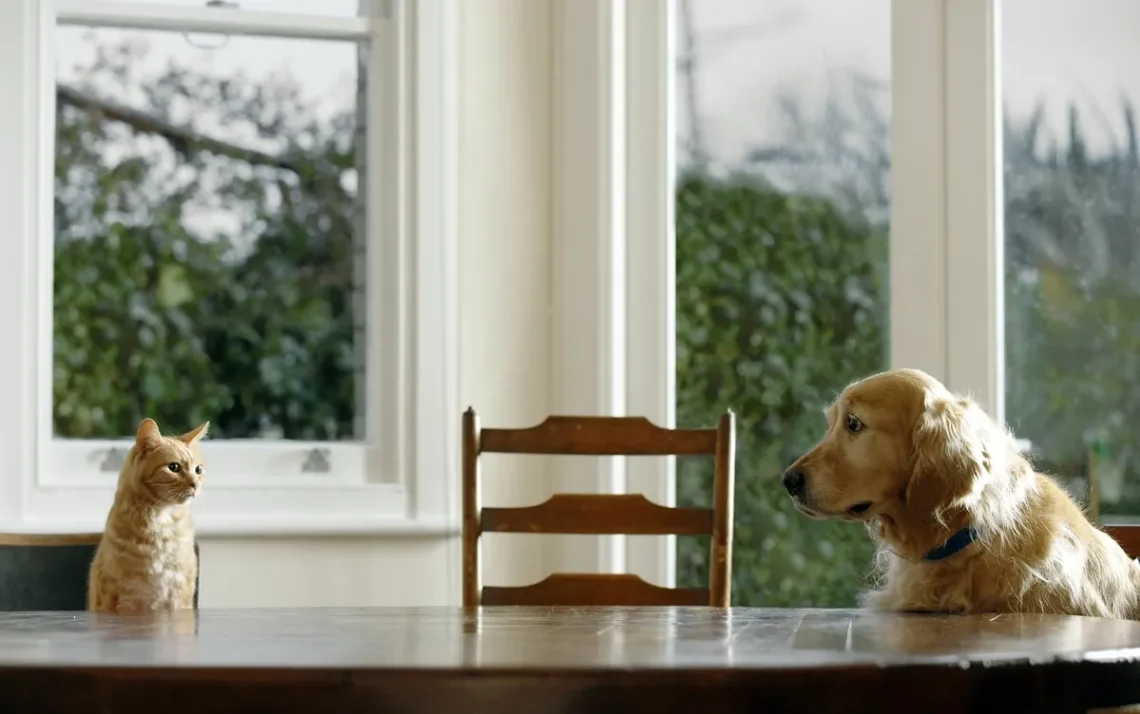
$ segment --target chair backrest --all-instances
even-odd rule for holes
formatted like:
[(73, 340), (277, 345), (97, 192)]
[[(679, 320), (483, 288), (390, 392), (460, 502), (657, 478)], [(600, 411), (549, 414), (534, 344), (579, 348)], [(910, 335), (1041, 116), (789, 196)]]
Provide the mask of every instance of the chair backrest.
[[(87, 587), (90, 566), (102, 534), (0, 534), (0, 611), (81, 611), (86, 609)], [(198, 607), (197, 579), (193, 606)]]
[[(731, 595), (735, 429), (735, 419), (731, 410), (722, 415), (715, 429), (664, 429), (641, 417), (551, 416), (537, 426), (522, 428), (481, 428), (475, 411), (469, 408), (463, 416), (463, 600), (465, 606), (492, 605), (675, 605), (709, 605), (728, 608)], [(712, 508), (671, 508), (652, 503), (641, 494), (556, 494), (540, 505), (512, 508), (481, 508), (479, 459), (481, 453), (611, 456), (711, 455), (715, 458)], [(706, 588), (666, 588), (653, 585), (632, 574), (555, 573), (536, 584), (516, 588), (481, 585), (480, 536), (488, 532), (505, 533), (667, 535), (710, 535), (710, 580)]]
[(1129, 557), (1135, 559), (1140, 557), (1140, 525), (1105, 525), (1102, 529), (1118, 543)]

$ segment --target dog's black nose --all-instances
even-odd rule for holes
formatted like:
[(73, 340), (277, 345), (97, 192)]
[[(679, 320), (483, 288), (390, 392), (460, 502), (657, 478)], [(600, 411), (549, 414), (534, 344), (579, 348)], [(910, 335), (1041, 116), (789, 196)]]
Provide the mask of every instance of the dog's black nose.
[(783, 473), (782, 482), (789, 495), (794, 497), (802, 495), (805, 487), (806, 477), (801, 469), (791, 468)]

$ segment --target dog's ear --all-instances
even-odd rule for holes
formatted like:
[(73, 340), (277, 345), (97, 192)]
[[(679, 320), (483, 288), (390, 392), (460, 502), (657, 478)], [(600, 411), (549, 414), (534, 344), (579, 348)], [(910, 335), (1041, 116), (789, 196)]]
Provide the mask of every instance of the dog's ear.
[(912, 471), (905, 493), (907, 507), (915, 517), (944, 523), (947, 515), (958, 509), (967, 508), (983, 487), (990, 471), (990, 437), (989, 418), (977, 404), (968, 399), (959, 399), (947, 394), (926, 393), (922, 412), (912, 430)]

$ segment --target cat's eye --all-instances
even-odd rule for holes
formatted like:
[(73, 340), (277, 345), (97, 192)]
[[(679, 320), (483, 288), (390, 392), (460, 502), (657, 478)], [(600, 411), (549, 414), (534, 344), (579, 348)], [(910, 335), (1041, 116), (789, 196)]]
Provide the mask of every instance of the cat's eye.
[(181, 464), (175, 462), (171, 462), (173, 463), (168, 464), (168, 469), (173, 473), (178, 473), (181, 469)]
[(202, 467), (203, 466), (199, 465), (195, 467), (195, 472), (197, 475), (201, 475), (203, 471)]

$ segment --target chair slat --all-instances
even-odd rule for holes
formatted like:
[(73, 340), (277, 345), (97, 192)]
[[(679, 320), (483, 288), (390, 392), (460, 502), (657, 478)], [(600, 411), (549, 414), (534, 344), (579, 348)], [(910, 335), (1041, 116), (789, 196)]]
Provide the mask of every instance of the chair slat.
[(707, 535), (712, 533), (713, 513), (710, 509), (665, 507), (651, 502), (643, 494), (555, 494), (542, 504), (526, 507), (500, 508), (485, 507), (482, 511), (482, 532), (519, 533), (659, 535)]
[(715, 429), (685, 429), (673, 430), (660, 427), (643, 417), (599, 417), (551, 416), (534, 427), (515, 429), (483, 428), (480, 433), (479, 451), (486, 453), (597, 455), (694, 455), (715, 453), (717, 438)]
[(482, 604), (486, 606), (598, 606), (611, 605), (616, 602), (631, 606), (704, 606), (709, 604), (708, 589), (692, 588), (663, 588), (649, 583), (634, 574), (555, 573), (532, 585), (512, 587), (486, 586), (482, 587)]

